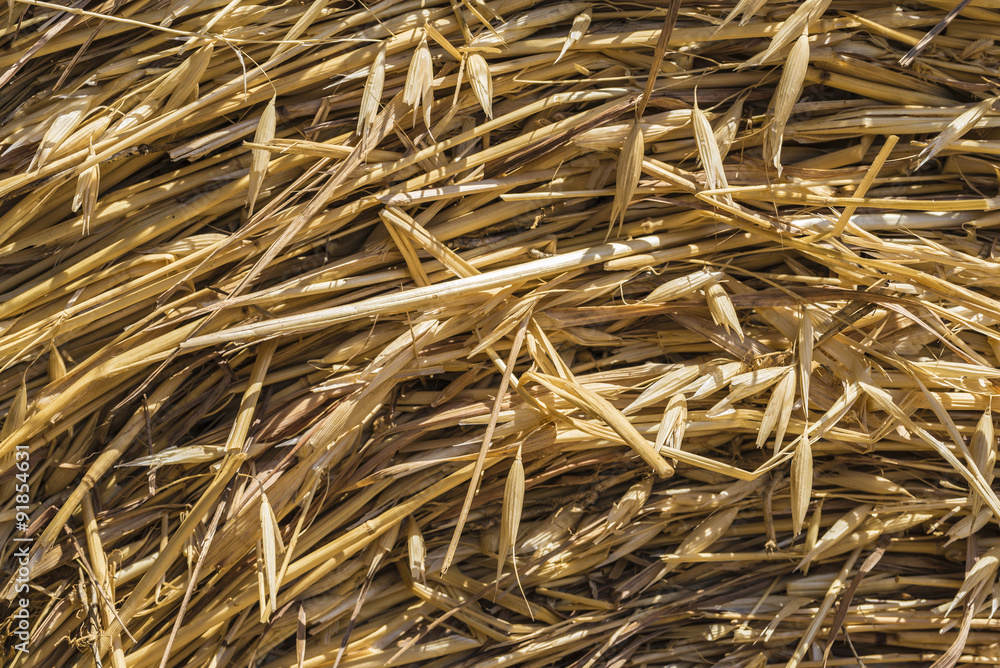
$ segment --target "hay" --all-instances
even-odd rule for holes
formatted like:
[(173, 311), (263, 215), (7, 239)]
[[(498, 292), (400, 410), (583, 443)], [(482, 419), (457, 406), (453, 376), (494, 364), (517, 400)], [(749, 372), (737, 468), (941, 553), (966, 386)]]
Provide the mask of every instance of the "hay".
[(1000, 378), (997, 224), (997, 48), (988, 36), (1000, 17), (987, 3), (845, 1), (612, 3), (451, 0), (247, 4), (214, 0), (58, 4), (11, 0), (0, 9), (0, 548), (4, 666), (543, 666), (957, 666), (1000, 662), (995, 410)]

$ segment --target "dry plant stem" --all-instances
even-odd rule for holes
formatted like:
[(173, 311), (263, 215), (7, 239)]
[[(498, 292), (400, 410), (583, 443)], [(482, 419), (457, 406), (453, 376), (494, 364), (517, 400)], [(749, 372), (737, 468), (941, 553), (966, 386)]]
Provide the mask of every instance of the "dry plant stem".
[(536, 261), (442, 284), (408, 290), (394, 295), (370, 299), (366, 302), (317, 311), (306, 316), (291, 316), (248, 327), (235, 327), (216, 334), (208, 334), (192, 337), (181, 345), (181, 350), (193, 350), (226, 342), (241, 343), (290, 334), (299, 334), (351, 320), (381, 315), (390, 315), (424, 307), (438, 301), (456, 298), (518, 283), (604, 262), (635, 253), (652, 251), (659, 247), (664, 235), (656, 235), (623, 242), (611, 243)]
[[(898, 136), (890, 135), (874, 160), (870, 168), (858, 186), (854, 194), (858, 198), (864, 198), (893, 149), (898, 141)], [(814, 241), (818, 241), (828, 236), (839, 237), (848, 226), (857, 207), (849, 206), (844, 208), (835, 226), (828, 235), (817, 235)]]

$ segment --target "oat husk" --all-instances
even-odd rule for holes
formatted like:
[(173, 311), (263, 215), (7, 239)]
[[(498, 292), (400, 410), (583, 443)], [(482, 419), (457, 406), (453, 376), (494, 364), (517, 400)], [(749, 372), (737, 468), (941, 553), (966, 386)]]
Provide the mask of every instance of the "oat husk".
[[(997, 665), (1000, 500), (994, 490), (1000, 351), (997, 47), (989, 37), (1000, 16), (988, 3), (846, 1), (611, 4), (485, 0), (355, 3), (124, 2), (62, 6), (40, 0), (13, 0), (0, 7), (0, 629), (3, 666), (265, 666), (673, 666), (764, 667)], [(27, 609), (31, 629), (22, 653), (15, 613)]]

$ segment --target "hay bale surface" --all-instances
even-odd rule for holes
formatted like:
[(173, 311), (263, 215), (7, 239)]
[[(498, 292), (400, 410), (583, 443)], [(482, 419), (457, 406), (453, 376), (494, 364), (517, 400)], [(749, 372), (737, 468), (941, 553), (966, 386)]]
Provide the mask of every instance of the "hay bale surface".
[(999, 662), (1000, 546), (993, 399), (1000, 391), (997, 213), (997, 11), (990, 3), (823, 0), (590, 4), (517, 0), (247, 2), (214, 0), (10, 1), (0, 8), (0, 548), (3, 666), (167, 667), (586, 666), (957, 666)]

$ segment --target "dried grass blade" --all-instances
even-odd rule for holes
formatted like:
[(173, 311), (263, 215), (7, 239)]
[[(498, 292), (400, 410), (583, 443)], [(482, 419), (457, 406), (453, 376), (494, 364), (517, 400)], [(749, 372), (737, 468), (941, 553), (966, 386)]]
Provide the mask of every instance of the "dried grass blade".
[(462, 53), (452, 45), (450, 41), (430, 22), (425, 22), (423, 28), (427, 35), (440, 46), (457, 61), (462, 61)]
[(879, 562), (884, 555), (889, 544), (889, 536), (882, 536), (877, 546), (861, 566), (844, 593), (828, 632), (823, 652), (823, 662), (828, 661), (829, 655), (834, 643), (842, 630), (847, 615), (855, 594), (862, 581)]
[(743, 15), (739, 23), (741, 26), (746, 24), (759, 10), (768, 0), (739, 0), (735, 7), (728, 13), (722, 22), (716, 29), (716, 33), (734, 20), (736, 16), (742, 12)]
[(414, 581), (422, 584), (426, 584), (426, 559), (427, 555), (425, 542), (419, 526), (411, 515), (407, 520), (407, 549), (408, 563), (411, 577)]
[(488, 32), (481, 33), (468, 44), (472, 48), (495, 47), (506, 47), (542, 29), (556, 25), (588, 8), (588, 4), (581, 2), (562, 2), (529, 10), (505, 22)]
[[(251, 163), (247, 199), (247, 214), (248, 218), (253, 215), (253, 210), (262, 185), (266, 176), (268, 164), (270, 160), (270, 152), (266, 150), (253, 149), (251, 153)], [(276, 132), (276, 98), (272, 97), (262, 113), (254, 137), (254, 142), (258, 144), (267, 144), (273, 140)]]
[(809, 416), (810, 382), (812, 372), (814, 345), (815, 338), (813, 321), (808, 307), (803, 306), (801, 310), (801, 316), (799, 320), (798, 354), (799, 368), (799, 374), (801, 385), (801, 398), (803, 414), (807, 421)]
[[(719, 146), (706, 114), (698, 107), (697, 102), (691, 112), (695, 139), (705, 177), (706, 189), (711, 190), (728, 188), (728, 182)], [(734, 204), (731, 195), (722, 195), (729, 204)]]
[(953, 8), (901, 58), (898, 62), (901, 67), (909, 67), (913, 62), (926, 48), (934, 38), (945, 30), (948, 26), (962, 11), (972, 0), (960, 0), (957, 5)]
[[(732, 505), (714, 513), (695, 527), (670, 556), (687, 556), (701, 553), (724, 536), (740, 511), (739, 505)], [(657, 582), (683, 562), (680, 560), (668, 560), (663, 565), (654, 564), (648, 569), (627, 581), (617, 592), (619, 597), (626, 598), (646, 589)]]
[(357, 598), (342, 639), (333, 663), (333, 668), (338, 668), (347, 648), (352, 634), (373, 581), (385, 558), (391, 551), (397, 539), (400, 526), (397, 522), (381, 535), (371, 547), (369, 568), (365, 579)]
[(620, 227), (624, 224), (625, 214), (638, 184), (641, 173), (644, 153), (644, 144), (643, 133), (640, 123), (636, 121), (631, 126), (622, 148), (617, 168), (617, 176), (614, 199), (612, 206), (609, 234), (617, 219)]
[(724, 327), (727, 332), (733, 332), (738, 336), (740, 341), (744, 341), (745, 337), (733, 304), (720, 282), (712, 282), (705, 290), (706, 297), (710, 311), (716, 324)]
[(493, 83), (489, 65), (484, 57), (480, 53), (473, 52), (468, 54), (467, 61), (467, 67), (471, 86), (474, 94), (486, 114), (487, 118), (492, 119)]
[(641, 393), (636, 400), (622, 411), (626, 415), (633, 413), (645, 407), (659, 402), (675, 394), (702, 375), (703, 371), (698, 365), (685, 364), (677, 366), (665, 374)]
[(802, 635), (801, 639), (789, 660), (786, 664), (786, 668), (797, 668), (808, 650), (813, 644), (820, 629), (825, 621), (830, 610), (844, 587), (850, 573), (860, 554), (862, 548), (858, 547), (851, 553), (829, 588), (815, 615)]
[(797, 447), (791, 461), (791, 507), (793, 530), (794, 535), (801, 533), (812, 494), (813, 482), (813, 464), (812, 449), (807, 440), (802, 440)]
[(431, 55), (427, 42), (426, 34), (414, 51), (408, 68), (403, 91), (403, 104), (412, 107), (415, 116), (417, 110), (422, 102), (424, 106), (425, 126), (430, 127), (429, 117), (430, 113), (427, 103), (433, 87), (433, 71)]
[(772, 38), (767, 49), (753, 57), (744, 63), (741, 68), (761, 65), (779, 53), (789, 44), (798, 37), (808, 34), (809, 25), (821, 16), (831, 4), (831, 0), (804, 0), (790, 17), (783, 22), (781, 27)]
[[(776, 168), (779, 176), (782, 174), (781, 153), (785, 128), (791, 116), (794, 106), (801, 96), (810, 59), (810, 47), (807, 33), (803, 33), (796, 41), (783, 68), (782, 75), (772, 101), (770, 122), (765, 130), (764, 143), (765, 160)], [(814, 0), (807, 0), (802, 6), (810, 4)]]
[[(986, 526), (992, 516), (992, 512), (988, 509), (982, 509), (977, 513), (967, 515), (953, 525), (946, 533), (949, 539), (943, 546), (946, 547), (956, 541), (966, 539)], [(972, 501), (979, 499), (977, 495)]]
[(241, 398), (239, 411), (226, 440), (225, 450), (226, 454), (242, 451), (246, 445), (247, 438), (254, 416), (267, 371), (279, 343), (274, 340), (264, 342), (259, 345), (247, 388)]
[(320, 16), (329, 3), (329, 0), (314, 0), (310, 6), (301, 14), (294, 25), (289, 29), (281, 43), (277, 45), (270, 58), (271, 62), (284, 52), (294, 46), (292, 42), (296, 41)]
[(656, 436), (655, 447), (662, 454), (670, 455), (666, 450), (673, 449), (680, 449), (687, 426), (688, 416), (686, 397), (682, 394), (678, 394), (671, 397), (667, 404), (659, 425)]
[(611, 534), (618, 532), (633, 520), (649, 499), (652, 489), (652, 478), (647, 476), (630, 487), (626, 492), (613, 506), (607, 517), (607, 524), (604, 535)]
[(15, 394), (12, 402), (4, 419), (3, 426), (0, 430), (0, 441), (4, 441), (20, 428), (24, 423), (27, 412), (27, 386), (23, 378)]
[[(87, 236), (90, 231), (90, 226), (93, 219), (100, 188), (100, 169), (99, 164), (95, 164), (81, 173), (77, 180), (77, 186), (71, 207), (72, 211), (76, 212), (83, 208), (82, 220), (83, 236)], [(91, 155), (94, 155), (93, 148), (91, 148)]]
[(259, 610), (259, 620), (261, 624), (265, 624), (268, 620), (268, 611), (270, 608), (268, 601), (266, 576), (265, 572), (263, 548), (262, 542), (259, 538), (256, 544), (256, 552), (255, 567), (257, 583), (257, 590)]
[(715, 142), (718, 146), (720, 157), (722, 160), (726, 157), (737, 136), (743, 111), (745, 101), (747, 96), (745, 95), (739, 97), (735, 103), (718, 119), (713, 130), (713, 134)]
[(858, 382), (860, 389), (870, 396), (881, 409), (904, 425), (912, 433), (917, 435), (937, 452), (959, 475), (967, 481), (993, 513), (995, 518), (1000, 518), (1000, 500), (982, 475), (978, 470), (972, 471), (962, 464), (946, 445), (925, 430), (914, 423), (907, 414), (903, 412), (889, 393), (880, 388), (865, 382)]
[(519, 448), (509, 471), (504, 491), (501, 516), (500, 532), (496, 580), (498, 588), (507, 554), (511, 555), (513, 567), (516, 574), (516, 541), (523, 508), (525, 491), (525, 473)]
[(376, 119), (385, 81), (386, 59), (386, 47), (383, 43), (371, 66), (362, 94), (362, 98), (359, 113), (357, 133), (365, 138), (369, 130)]
[(641, 117), (645, 112), (646, 106), (653, 92), (665, 55), (667, 46), (677, 20), (681, 3), (681, 0), (671, 0), (657, 39), (653, 59), (641, 100), (638, 106), (638, 116)]
[(558, 63), (570, 48), (580, 40), (586, 32), (591, 22), (592, 16), (592, 10), (588, 8), (574, 18), (569, 34), (566, 39), (561, 50), (554, 63)]
[(705, 413), (706, 417), (713, 418), (732, 413), (736, 402), (766, 389), (783, 378), (788, 373), (789, 367), (772, 367), (759, 369), (733, 377), (730, 383), (731, 390), (728, 396), (718, 402)]
[(969, 571), (955, 596), (945, 609), (943, 614), (948, 615), (958, 605), (976, 588), (985, 584), (992, 584), (996, 577), (997, 570), (1000, 565), (1000, 547), (993, 547), (980, 557)]
[(277, 610), (277, 597), (279, 586), (277, 579), (277, 543), (280, 539), (280, 534), (275, 534), (275, 528), (277, 521), (266, 494), (262, 490), (261, 494), (260, 515), (261, 540), (263, 549), (263, 570), (266, 582), (266, 589), (269, 595), (269, 606), (272, 611)]
[(963, 112), (950, 122), (944, 130), (928, 143), (926, 147), (911, 161), (910, 170), (915, 171), (919, 169), (932, 159), (941, 151), (970, 131), (992, 108), (999, 98), (992, 97), (984, 100)]
[(882, 496), (898, 494), (904, 495), (910, 498), (916, 498), (902, 486), (883, 476), (861, 471), (840, 471), (832, 475), (825, 473), (823, 477), (824, 482), (850, 489), (854, 489), (868, 493)]
[(724, 278), (725, 274), (719, 271), (703, 269), (693, 273), (675, 278), (662, 284), (649, 293), (643, 300), (647, 302), (667, 302), (690, 294)]
[(174, 73), (176, 80), (169, 97), (163, 108), (164, 113), (183, 107), (196, 99), (199, 91), (199, 83), (204, 77), (214, 51), (214, 45), (210, 43), (203, 46), (196, 51)]
[(402, 233), (392, 221), (384, 209), (378, 213), (383, 220), (386, 229), (403, 258), (413, 281), (419, 287), (425, 287), (432, 284), (426, 273), (414, 247), (409, 238)]
[(872, 516), (875, 509), (874, 504), (862, 504), (852, 509), (836, 520), (799, 563), (795, 570), (802, 570), (810, 563), (853, 531)]
[(43, 137), (27, 171), (32, 172), (38, 170), (81, 123), (89, 110), (93, 100), (92, 96), (80, 96), (63, 106), (59, 114), (53, 118)]
[[(997, 444), (991, 408), (987, 407), (977, 424), (970, 445), (970, 451), (972, 463), (991, 488), (994, 480), (997, 451)], [(975, 517), (979, 515), (982, 505), (982, 499), (976, 494), (971, 501), (971, 516)]]
[(50, 344), (49, 349), (49, 354), (47, 367), (50, 382), (54, 382), (59, 380), (65, 376), (67, 372), (65, 361), (55, 344)]

